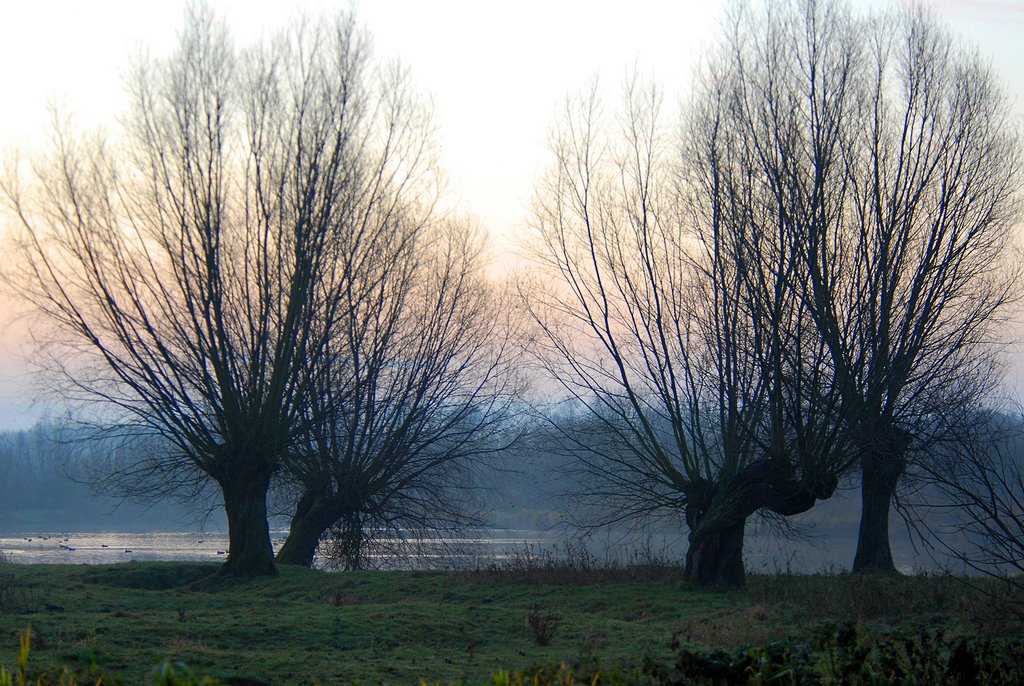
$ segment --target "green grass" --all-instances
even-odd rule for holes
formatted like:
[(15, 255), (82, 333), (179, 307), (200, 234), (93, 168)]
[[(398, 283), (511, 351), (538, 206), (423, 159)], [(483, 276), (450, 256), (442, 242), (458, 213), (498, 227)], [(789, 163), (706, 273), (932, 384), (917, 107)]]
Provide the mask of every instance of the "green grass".
[[(805, 636), (830, 622), (857, 622), (865, 632), (927, 628), (965, 635), (1018, 636), (1022, 625), (1007, 616), (1004, 604), (952, 577), (753, 576), (743, 592), (694, 591), (679, 584), (676, 569), (578, 570), (540, 575), (517, 572), (367, 572), (334, 574), (282, 566), (280, 576), (226, 584), (208, 578), (217, 567), (198, 563), (132, 563), (104, 566), (0, 565), (0, 664), (12, 667), (17, 661), (20, 633), (32, 626), (32, 663), (40, 667), (62, 665), (86, 671), (91, 664), (108, 674), (121, 674), (125, 684), (144, 684), (149, 671), (164, 658), (183, 661), (198, 674), (259, 677), (274, 684), (349, 683), (485, 682), (501, 668), (514, 672), (554, 662), (636, 674), (647, 657), (660, 664), (671, 663), (673, 634), (687, 646), (731, 648)], [(549, 645), (540, 646), (528, 620), (532, 612), (536, 621), (554, 627)]]

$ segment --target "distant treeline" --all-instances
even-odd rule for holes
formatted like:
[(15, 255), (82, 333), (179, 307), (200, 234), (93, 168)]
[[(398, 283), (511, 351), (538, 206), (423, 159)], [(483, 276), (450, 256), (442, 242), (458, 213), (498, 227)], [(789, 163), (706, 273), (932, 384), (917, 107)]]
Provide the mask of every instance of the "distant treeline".
[(66, 436), (67, 430), (55, 424), (41, 424), (30, 429), (0, 433), (0, 533), (29, 533), (41, 531), (102, 530), (133, 531), (156, 530), (176, 530), (204, 525), (210, 528), (221, 528), (223, 517), (218, 510), (206, 519), (207, 509), (200, 503), (188, 503), (171, 498), (151, 503), (130, 502), (101, 492), (102, 464), (130, 459), (115, 442), (96, 440), (72, 443)]
[[(90, 431), (86, 437), (58, 423), (46, 422), (24, 430), (0, 432), (0, 534), (82, 530), (175, 530), (203, 527), (210, 529), (225, 529), (223, 513), (219, 500), (196, 499), (183, 492), (141, 503), (126, 499), (102, 481), (117, 465), (126, 466), (138, 458), (128, 441), (116, 438), (96, 438)], [(558, 458), (550, 453), (540, 454), (532, 448), (523, 447), (510, 451), (494, 464), (495, 470), (480, 478), (478, 483), (481, 505), (487, 512), (486, 523), (499, 529), (562, 530), (566, 518), (560, 500), (561, 488), (552, 483), (548, 473)], [(287, 526), (286, 516), (278, 515), (274, 524)], [(271, 496), (271, 510), (278, 499)]]
[[(204, 527), (210, 530), (226, 528), (218, 502), (189, 500), (185, 492), (148, 503), (127, 500), (104, 490), (103, 477), (114, 465), (126, 466), (138, 457), (124, 440), (74, 437), (75, 431), (55, 423), (42, 423), (30, 429), (0, 433), (0, 534), (29, 534), (47, 531), (111, 531), (178, 530)], [(589, 532), (585, 512), (573, 503), (573, 460), (557, 444), (550, 429), (537, 428), (528, 439), (496, 456), (490, 469), (478, 474), (477, 494), (484, 511), (484, 524), (492, 528), (547, 533), (551, 540), (573, 540), (590, 532), (592, 549), (599, 555), (625, 555), (622, 532), (607, 530)], [(773, 532), (768, 522), (752, 525), (747, 532), (752, 568), (786, 568), (813, 571), (848, 564), (849, 551), (856, 536), (859, 513), (858, 499), (852, 494), (825, 502), (791, 524), (796, 528), (788, 532)], [(657, 555), (673, 554), (664, 548), (666, 542), (683, 536), (683, 529), (662, 521), (657, 529), (633, 537), (633, 547), (651, 546), (646, 552)], [(896, 535), (896, 556), (906, 560), (913, 552), (906, 535)], [(287, 527), (287, 517), (279, 511), (273, 526)]]

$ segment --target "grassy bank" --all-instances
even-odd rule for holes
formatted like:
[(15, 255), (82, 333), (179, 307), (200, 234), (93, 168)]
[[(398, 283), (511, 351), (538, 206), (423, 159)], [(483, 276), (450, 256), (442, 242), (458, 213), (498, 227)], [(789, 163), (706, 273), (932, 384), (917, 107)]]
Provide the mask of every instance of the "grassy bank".
[(500, 669), (526, 672), (540, 665), (566, 663), (583, 673), (618, 671), (636, 677), (646, 659), (669, 670), (680, 648), (726, 649), (781, 640), (803, 641), (814, 651), (820, 637), (842, 624), (865, 636), (927, 631), (950, 636), (1017, 637), (1021, 628), (1000, 600), (949, 577), (854, 578), (846, 576), (753, 576), (743, 592), (694, 591), (680, 585), (678, 570), (668, 567), (609, 570), (558, 568), (463, 572), (367, 572), (338, 574), (284, 567), (278, 577), (226, 584), (208, 579), (216, 566), (184, 563), (130, 563), (110, 566), (0, 565), (0, 665), (16, 665), (20, 633), (31, 625), (32, 664), (120, 674), (125, 684), (145, 684), (151, 668), (165, 658), (183, 661), (199, 674), (255, 677), (274, 684), (377, 682), (399, 683), (468, 681), (482, 684)]

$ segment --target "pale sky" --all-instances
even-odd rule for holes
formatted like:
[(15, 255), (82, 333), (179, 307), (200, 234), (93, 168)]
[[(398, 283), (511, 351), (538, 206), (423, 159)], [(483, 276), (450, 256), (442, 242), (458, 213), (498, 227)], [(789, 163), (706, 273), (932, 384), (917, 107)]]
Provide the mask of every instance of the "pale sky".
[[(598, 75), (612, 93), (633, 69), (663, 85), (670, 99), (687, 92), (694, 63), (713, 41), (724, 0), (518, 0), (514, 3), (479, 0), (364, 0), (355, 5), (358, 18), (373, 35), (377, 56), (399, 59), (411, 68), (414, 82), (433, 99), (452, 201), (487, 226), (498, 252), (507, 251), (514, 235), (524, 227), (534, 183), (547, 161), (546, 140), (561, 100)], [(45, 143), (51, 102), (70, 113), (80, 128), (108, 124), (123, 108), (122, 81), (131, 56), (145, 49), (158, 56), (172, 49), (184, 12), (184, 0), (0, 0), (0, 150), (37, 150)], [(932, 5), (943, 20), (992, 59), (1024, 119), (1024, 0), (936, 0)], [(353, 6), (346, 1), (210, 0), (212, 11), (226, 19), (237, 41), (243, 44), (284, 26), (301, 6), (313, 14)], [(9, 325), (9, 308), (0, 303), (0, 430), (30, 426), (40, 411), (28, 408), (29, 394), (18, 357), (16, 329)], [(858, 5), (885, 6), (884, 0), (855, 0)]]

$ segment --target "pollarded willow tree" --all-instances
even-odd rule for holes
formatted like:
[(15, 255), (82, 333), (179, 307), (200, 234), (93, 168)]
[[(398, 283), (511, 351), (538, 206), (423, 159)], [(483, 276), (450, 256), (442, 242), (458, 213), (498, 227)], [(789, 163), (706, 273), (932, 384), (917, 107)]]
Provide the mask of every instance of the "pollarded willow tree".
[(842, 400), (862, 475), (862, 517), (854, 570), (894, 570), (889, 541), (889, 512), (899, 481), (928, 440), (937, 417), (973, 402), (991, 374), (994, 329), (1014, 292), (1015, 274), (1006, 257), (1018, 214), (1022, 164), (1018, 133), (996, 79), (983, 62), (920, 9), (859, 19), (841, 2), (802, 0), (740, 11), (713, 66), (731, 82), (735, 132), (727, 146), (754, 153), (738, 159), (735, 169), (760, 189), (749, 207), (762, 208), (761, 193), (779, 198), (766, 219), (799, 248), (801, 296), (828, 355), (832, 381)]
[[(990, 374), (996, 328), (1017, 293), (1018, 270), (1012, 263), (1011, 243), (1021, 217), (1019, 197), (1024, 169), (1019, 128), (1014, 124), (1007, 99), (994, 74), (977, 54), (966, 50), (933, 19), (919, 12), (875, 20), (870, 27), (871, 76), (861, 84), (863, 103), (848, 153), (853, 219), (838, 250), (812, 230), (806, 237), (816, 315), (840, 372), (840, 385), (857, 407), (863, 510), (854, 569), (892, 569), (887, 516), (897, 483), (912, 460), (911, 448), (925, 437), (930, 415), (964, 407), (976, 396), (980, 381)], [(841, 291), (857, 294), (845, 327), (836, 327)]]
[(420, 226), (404, 225), (402, 239), (360, 260), (359, 278), (345, 294), (343, 324), (329, 342), (329, 353), (309, 370), (319, 387), (310, 407), (312, 429), (286, 466), (285, 479), (300, 493), (288, 536), (276, 559), (281, 563), (311, 565), (320, 543), (326, 563), (348, 569), (365, 567), (370, 549), (379, 552), (385, 540), (395, 543), (444, 538), (477, 521), (468, 488), (482, 459), (514, 440), (513, 422), (522, 375), (516, 368), (519, 345), (515, 312), (499, 288), (485, 279), (483, 235), (469, 222), (449, 219)]
[[(34, 182), (6, 185), (8, 199), (21, 224), (21, 262), (13, 283), (53, 326), (48, 357), (63, 376), (67, 400), (98, 403), (100, 421), (160, 437), (172, 449), (153, 456), (148, 474), (164, 481), (200, 475), (219, 485), (228, 521), (230, 548), (223, 574), (252, 575), (274, 573), (265, 499), (271, 478), (319, 419), (308, 412), (319, 389), (309, 370), (324, 362), (345, 316), (345, 297), (360, 277), (360, 264), (347, 258), (356, 247), (362, 256), (391, 243), (405, 222), (421, 223), (432, 210), (437, 191), (429, 119), (398, 72), (376, 68), (352, 16), (301, 25), (266, 44), (241, 51), (233, 45), (224, 27), (195, 9), (188, 16), (177, 50), (167, 59), (141, 61), (130, 80), (131, 105), (123, 135), (109, 140), (81, 138), (58, 130), (53, 158), (36, 164)], [(122, 486), (146, 489), (137, 468)]]
[(535, 206), (536, 256), (547, 286), (530, 294), (530, 307), (542, 332), (539, 360), (584, 412), (583, 430), (562, 432), (584, 475), (583, 499), (601, 505), (607, 522), (653, 515), (683, 519), (690, 533), (685, 576), (694, 584), (743, 584), (742, 543), (747, 520), (757, 512), (786, 516), (803, 512), (833, 492), (847, 463), (840, 401), (833, 391), (828, 357), (799, 290), (799, 247), (770, 220), (775, 197), (761, 193), (753, 207), (751, 195), (760, 192), (739, 169), (751, 151), (731, 147), (737, 129), (719, 105), (733, 97), (725, 84), (713, 79), (707, 85), (707, 100), (692, 117), (701, 129), (683, 143), (660, 124), (657, 92), (631, 84), (617, 130), (609, 130), (594, 95), (571, 102), (564, 122), (553, 137), (554, 165), (539, 188)]

